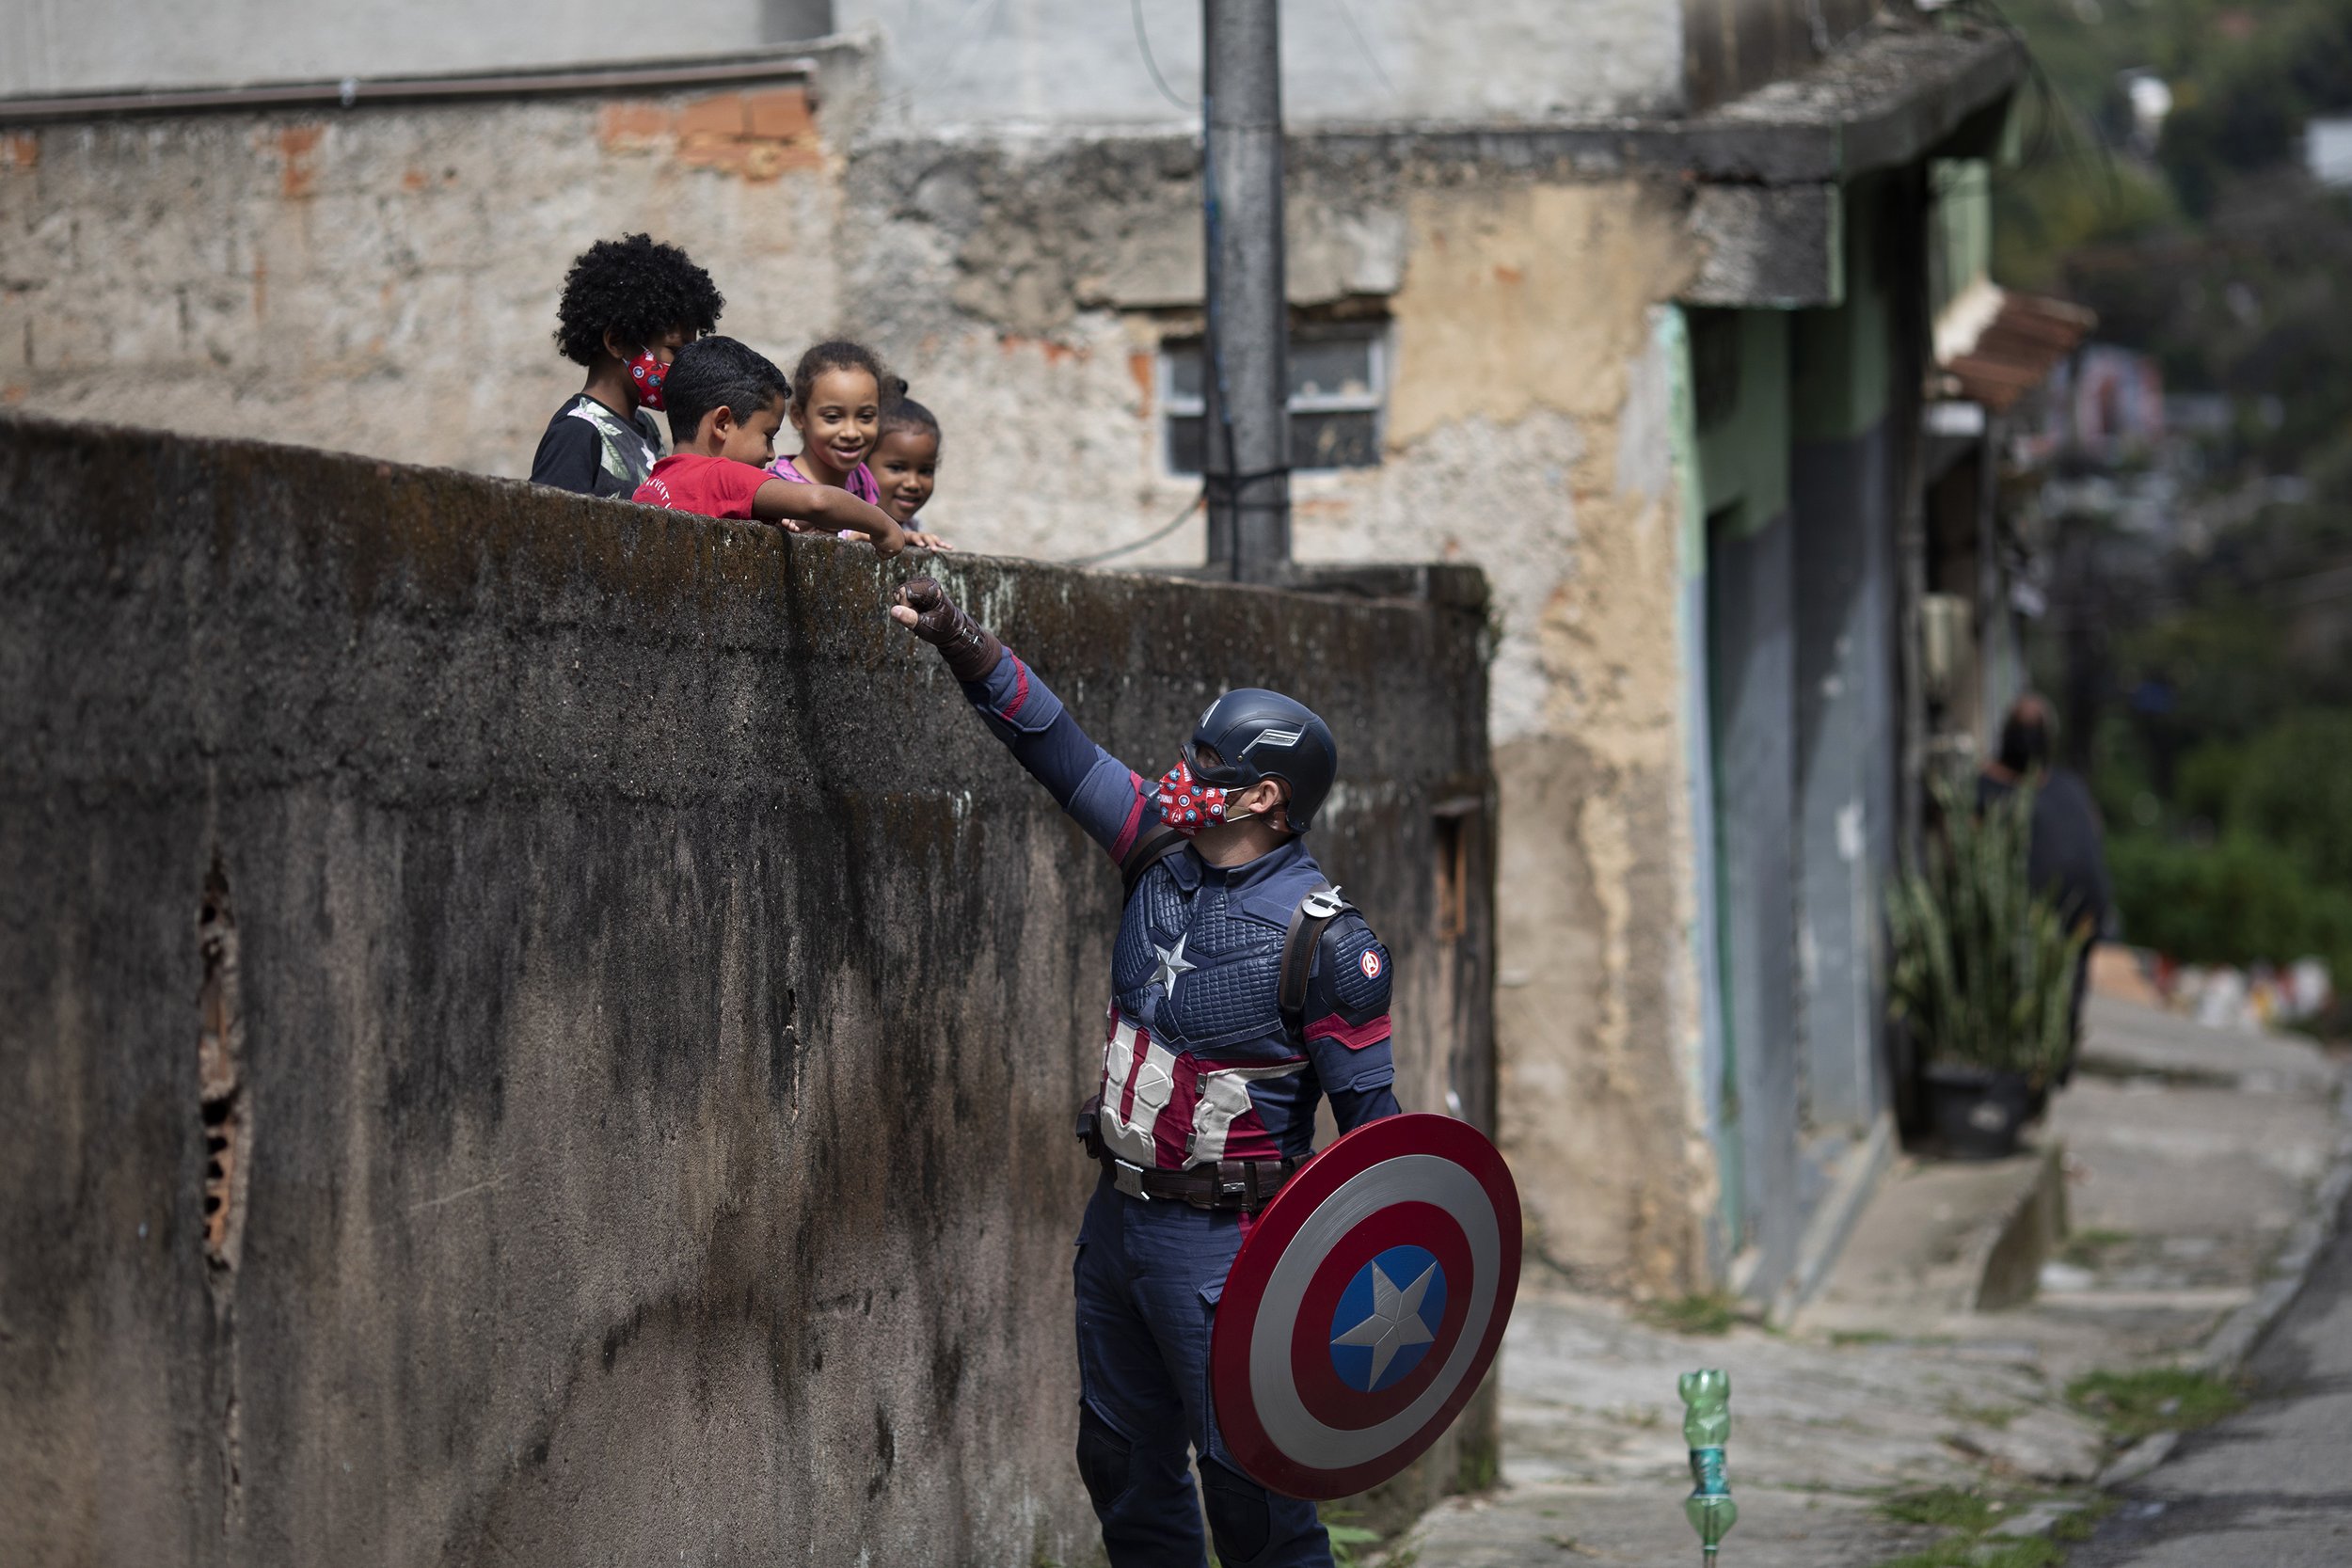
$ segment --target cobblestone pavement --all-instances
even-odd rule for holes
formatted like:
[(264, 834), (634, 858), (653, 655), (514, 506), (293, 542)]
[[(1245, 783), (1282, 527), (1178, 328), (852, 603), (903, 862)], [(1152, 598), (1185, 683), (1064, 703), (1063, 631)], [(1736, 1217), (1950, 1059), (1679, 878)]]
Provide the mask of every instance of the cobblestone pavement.
[[(2211, 1348), (2245, 1341), (2261, 1302), (2280, 1300), (2278, 1256), (2316, 1236), (2315, 1195), (2344, 1155), (2339, 1065), (2305, 1041), (2213, 1031), (2153, 1010), (2094, 1000), (2082, 1072), (2052, 1108), (2049, 1133), (2061, 1140), (2074, 1241), (2042, 1271), (2038, 1299), (2008, 1312), (1959, 1313), (1936, 1291), (1836, 1298), (1838, 1277), (1786, 1334), (1743, 1323), (1716, 1337), (1654, 1327), (1618, 1304), (1569, 1293), (1531, 1275), (1502, 1352), (1503, 1483), (1492, 1493), (1442, 1504), (1391, 1547), (1390, 1561), (1429, 1568), (1679, 1562), (1697, 1554), (1678, 1503), (1689, 1488), (1675, 1376), (1701, 1365), (1728, 1369), (1733, 1384), (1729, 1471), (1740, 1518), (1724, 1549), (1724, 1568), (1865, 1568), (1924, 1547), (1938, 1532), (1889, 1518), (1889, 1497), (1941, 1487), (1976, 1488), (1999, 1500), (2017, 1528), (2036, 1528), (2084, 1498), (2118, 1445), (2065, 1399), (2067, 1383), (2086, 1371), (2194, 1363)], [(1870, 1259), (1841, 1259), (1839, 1274), (1868, 1274)], [(2345, 1381), (2352, 1384), (2352, 1327), (2347, 1327)], [(1917, 1169), (1899, 1163), (1885, 1191)]]

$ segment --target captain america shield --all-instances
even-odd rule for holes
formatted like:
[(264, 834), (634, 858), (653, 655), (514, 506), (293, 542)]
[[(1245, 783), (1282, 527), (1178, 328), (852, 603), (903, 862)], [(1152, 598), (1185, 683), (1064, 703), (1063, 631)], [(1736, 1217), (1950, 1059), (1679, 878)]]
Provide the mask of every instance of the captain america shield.
[(1516, 1293), (1521, 1256), (1521, 1213), (1515, 1184), (1493, 1144), (1469, 1124), (1441, 1116), (1410, 1113), (1368, 1123), (1332, 1143), (1297, 1172), (1255, 1220), (1228, 1275), (1213, 1331), (1211, 1372), (1216, 1420), (1227, 1449), (1253, 1480), (1301, 1499), (1325, 1499), (1359, 1493), (1397, 1473), (1438, 1439), (1477, 1389), (1497, 1351)]

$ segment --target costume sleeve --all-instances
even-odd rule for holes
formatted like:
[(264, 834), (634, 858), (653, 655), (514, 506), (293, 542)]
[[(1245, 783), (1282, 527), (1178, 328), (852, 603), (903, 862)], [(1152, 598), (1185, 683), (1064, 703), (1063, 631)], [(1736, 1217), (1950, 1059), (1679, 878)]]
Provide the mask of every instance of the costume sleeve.
[(1143, 829), (1158, 818), (1150, 784), (1095, 743), (1068, 714), (1057, 697), (1009, 647), (992, 673), (980, 681), (964, 683), (963, 690), (993, 732), (1009, 746), (1015, 757), (1115, 861), (1122, 860)]
[(1320, 938), (1309, 977), (1303, 1030), (1308, 1055), (1343, 1131), (1400, 1111), (1391, 1087), (1394, 1079), (1390, 1012), (1391, 980), (1389, 953), (1359, 913), (1350, 911), (1335, 919)]
[(536, 451), (530, 476), (531, 483), (587, 495), (597, 494), (597, 481), (602, 472), (602, 436), (587, 420), (569, 417), (557, 419), (543, 436)]

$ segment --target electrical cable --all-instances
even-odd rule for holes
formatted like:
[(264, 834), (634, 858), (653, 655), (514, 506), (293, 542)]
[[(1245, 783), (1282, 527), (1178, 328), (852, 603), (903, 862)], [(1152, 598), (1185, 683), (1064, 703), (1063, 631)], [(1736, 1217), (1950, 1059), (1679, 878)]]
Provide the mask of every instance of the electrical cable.
[[(1204, 369), (1216, 379), (1220, 415), (1228, 407), (1216, 325), (1214, 282), (1218, 229), (1213, 170), (1207, 132), (1209, 105), (1205, 90), (1200, 103), (1204, 225), (1207, 236), (1206, 276), (1209, 281), (1205, 309)], [(1201, 487), (1176, 515), (1152, 532), (1110, 548), (1061, 561), (1063, 564), (1084, 567), (1129, 554), (1173, 533), (1205, 504), (1210, 491), (1205, 478)], [(1164, 98), (1181, 109), (1192, 108), (1168, 87), (1156, 63), (1145, 26), (1141, 0), (1131, 0), (1131, 15), (1140, 54), (1152, 80)], [(1229, 467), (1232, 450), (1229, 414), (1225, 415)], [(1204, 456), (1208, 437), (1204, 430)]]
[(1208, 497), (1205, 484), (1180, 512), (1167, 523), (1150, 533), (1112, 548), (1074, 558), (1065, 558), (1059, 563), (1076, 566), (1090, 565), (1136, 551), (1169, 535), (1185, 523), (1195, 512), (1200, 509)]
[[(1064, 564), (1086, 565), (1126, 554), (1169, 535), (1215, 496), (1238, 513), (1240, 489), (1252, 482), (1290, 470), (1285, 467), (1263, 473), (1240, 473), (1230, 390), (1222, 351), (1223, 326), (1217, 304), (1222, 220), (1210, 124), (1213, 108), (1204, 59), (1200, 103), (1201, 172), (1204, 233), (1204, 373), (1215, 388), (1216, 428), (1203, 430), (1203, 475), (1201, 490), (1175, 518), (1147, 535), (1110, 549), (1067, 560)], [(1167, 100), (1180, 108), (1190, 108), (1167, 84), (1152, 54), (1144, 22), (1141, 0), (1131, 0), (1131, 16), (1141, 56), (1155, 86)], [(1224, 470), (1216, 472), (1211, 452), (1218, 436), (1223, 436)]]
[(1131, 13), (1136, 36), (1143, 61), (1153, 84), (1164, 98), (1180, 110), (1190, 111), (1193, 106), (1172, 90), (1161, 73), (1148, 38), (1142, 8), (1142, 0), (1131, 0)]
[(1337, 0), (1337, 8), (1358, 46), (1386, 93), (1392, 99), (1397, 96), (1397, 88), (1386, 71), (1347, 0)]

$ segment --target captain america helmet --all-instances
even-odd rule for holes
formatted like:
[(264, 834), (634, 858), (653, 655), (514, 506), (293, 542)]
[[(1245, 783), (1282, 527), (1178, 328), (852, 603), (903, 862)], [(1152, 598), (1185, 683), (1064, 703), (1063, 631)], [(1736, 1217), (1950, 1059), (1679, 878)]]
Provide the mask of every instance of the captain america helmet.
[[(1289, 787), (1286, 813), (1292, 831), (1306, 832), (1332, 785), (1337, 772), (1337, 746), (1327, 724), (1311, 709), (1290, 698), (1269, 689), (1245, 688), (1228, 691), (1207, 707), (1182, 753), (1196, 779), (1231, 790), (1243, 789), (1267, 779), (1279, 779)], [(1203, 751), (1216, 757), (1214, 763), (1203, 762)]]

